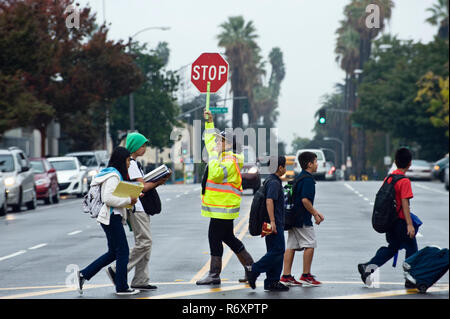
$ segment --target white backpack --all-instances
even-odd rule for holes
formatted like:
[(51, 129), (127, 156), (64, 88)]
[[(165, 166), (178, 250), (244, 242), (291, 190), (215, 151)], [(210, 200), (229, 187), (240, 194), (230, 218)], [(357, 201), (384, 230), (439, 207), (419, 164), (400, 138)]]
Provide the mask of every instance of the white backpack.
[(103, 202), (101, 198), (101, 184), (98, 185), (91, 186), (91, 187), (89, 191), (84, 197), (82, 204), (82, 208), (84, 213), (90, 213), (91, 217), (96, 219), (103, 205)]

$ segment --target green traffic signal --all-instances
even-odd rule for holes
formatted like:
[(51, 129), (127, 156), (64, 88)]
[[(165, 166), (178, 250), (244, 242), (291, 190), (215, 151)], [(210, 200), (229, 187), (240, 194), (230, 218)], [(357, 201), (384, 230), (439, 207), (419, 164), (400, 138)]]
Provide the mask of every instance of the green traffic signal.
[(319, 109), (319, 124), (323, 124), (322, 125), (326, 123), (326, 113), (325, 109), (321, 109), (320, 111)]
[(326, 123), (326, 119), (323, 117), (322, 116), (319, 120), (320, 125), (321, 124), (325, 124)]

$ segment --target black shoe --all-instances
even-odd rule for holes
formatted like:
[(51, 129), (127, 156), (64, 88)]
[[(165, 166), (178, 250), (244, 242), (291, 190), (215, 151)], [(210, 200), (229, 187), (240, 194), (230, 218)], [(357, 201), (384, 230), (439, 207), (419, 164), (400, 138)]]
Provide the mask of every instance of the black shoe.
[(258, 276), (257, 275), (254, 271), (250, 270), (247, 273), (247, 279), (248, 283), (252, 289), (256, 289), (256, 281)]
[(83, 286), (86, 279), (85, 279), (80, 271), (77, 271), (78, 287), (78, 291), (81, 296), (83, 293)]
[(147, 284), (149, 285), (136, 286), (132, 285), (131, 288), (141, 290), (156, 290), (157, 288), (158, 287), (153, 285)]
[(410, 281), (408, 280), (406, 280), (405, 283), (405, 288), (408, 289), (415, 289), (416, 287), (416, 285)]
[(371, 275), (371, 272), (366, 272), (366, 270), (367, 264), (358, 264), (358, 272), (360, 273), (361, 277), (362, 280), (365, 285), (366, 283), (367, 278)]
[(288, 291), (289, 289), (290, 288), (284, 285), (278, 281), (270, 285), (271, 286), (264, 287), (264, 290), (269, 291)]
[(106, 272), (106, 273), (113, 284), (115, 285), (115, 273), (112, 268), (113, 267), (109, 267), (105, 270)]

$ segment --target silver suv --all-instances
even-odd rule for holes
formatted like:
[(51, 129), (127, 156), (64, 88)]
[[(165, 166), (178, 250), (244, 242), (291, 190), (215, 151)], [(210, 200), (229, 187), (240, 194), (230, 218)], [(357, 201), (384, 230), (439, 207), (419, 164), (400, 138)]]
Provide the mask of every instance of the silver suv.
[(21, 206), (25, 203), (28, 209), (35, 209), (37, 204), (36, 188), (34, 180), (34, 174), (30, 167), (28, 158), (22, 150), (16, 147), (11, 147), (7, 149), (0, 149), (0, 171), (2, 172), (4, 183), (6, 187), (7, 197), (7, 204), (12, 207), (13, 211), (17, 212), (21, 210)]

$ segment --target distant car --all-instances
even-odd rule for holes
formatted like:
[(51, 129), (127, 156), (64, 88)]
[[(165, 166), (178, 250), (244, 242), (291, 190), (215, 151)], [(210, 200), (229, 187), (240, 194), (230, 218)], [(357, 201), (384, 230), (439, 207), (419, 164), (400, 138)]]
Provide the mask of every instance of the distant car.
[(336, 181), (337, 179), (336, 168), (333, 162), (326, 162), (326, 167), (327, 171), (325, 175), (325, 180), (330, 181)]
[(294, 155), (287, 155), (285, 156), (286, 160), (286, 172), (281, 178), (282, 181), (291, 181), (295, 179), (295, 168), (296, 164), (295, 157)]
[(46, 158), (30, 158), (30, 163), (31, 167), (35, 174), (34, 177), (37, 193), (37, 199), (44, 200), (45, 203), (48, 204), (58, 203), (60, 198), (59, 193), (59, 189), (57, 176), (56, 171), (50, 163)]
[(76, 157), (52, 157), (47, 159), (56, 170), (59, 188), (61, 195), (76, 195), (81, 198), (85, 195), (88, 191), (87, 167), (82, 165)]
[(448, 192), (449, 188), (449, 167), (447, 166), (445, 170), (444, 179), (445, 187)]
[(25, 153), (20, 149), (16, 147), (11, 147), (9, 148), (0, 150), (0, 170), (3, 174), (4, 180), (4, 184), (6, 187), (8, 205), (11, 206), (14, 212), (19, 212), (23, 204), (27, 205), (27, 209), (35, 209), (37, 205), (37, 201), (36, 188), (34, 180), (34, 173), (30, 168), (29, 160)]
[(260, 188), (261, 184), (261, 178), (258, 164), (256, 160), (256, 154), (254, 150), (249, 146), (244, 146), (243, 149), (244, 159), (244, 163), (243, 167), (241, 171), (242, 181), (242, 185), (243, 189), (252, 189), (254, 194)]
[[(432, 172), (431, 168), (432, 164), (426, 161), (422, 160), (412, 160), (412, 164), (410, 168), (408, 170), (405, 175), (409, 178), (413, 180), (432, 180)], [(393, 163), (388, 173), (389, 174), (390, 174), (397, 169), (397, 166)]]
[(102, 163), (106, 155), (105, 151), (88, 151), (84, 152), (74, 152), (66, 154), (65, 156), (76, 157), (80, 161), (81, 165), (87, 167), (87, 181), (89, 186), (94, 176), (97, 175), (101, 168)]
[(0, 171), (0, 216), (2, 216), (6, 215), (7, 211), (7, 198), (6, 187), (4, 183), (4, 178), (2, 173)]
[(321, 179), (324, 180), (326, 179), (326, 175), (328, 171), (327, 168), (326, 159), (323, 150), (319, 149), (302, 149), (297, 151), (295, 158), (296, 164), (297, 164), (295, 168), (296, 176), (300, 173), (302, 169), (299, 162), (298, 161), (298, 156), (302, 153), (307, 151), (315, 153), (317, 156), (318, 167), (317, 172), (313, 174), (317, 179)]
[(435, 163), (433, 166), (433, 176), (435, 179), (439, 179), (441, 182), (445, 182), (444, 181), (445, 168), (448, 167), (449, 163), (449, 158), (448, 156), (444, 158), (443, 158), (436, 162)]

